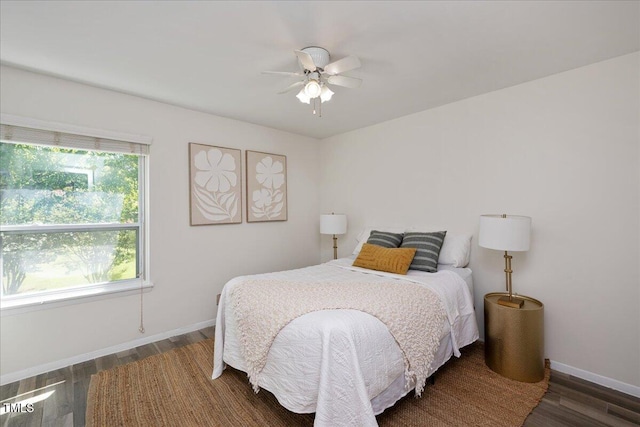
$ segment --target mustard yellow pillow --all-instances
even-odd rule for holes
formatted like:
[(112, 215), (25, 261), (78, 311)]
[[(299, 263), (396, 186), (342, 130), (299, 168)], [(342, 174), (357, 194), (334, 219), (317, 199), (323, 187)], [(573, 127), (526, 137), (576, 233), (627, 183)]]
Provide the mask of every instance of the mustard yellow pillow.
[(386, 248), (372, 244), (365, 243), (353, 264), (353, 266), (369, 269), (405, 275), (411, 264), (416, 252), (416, 248)]

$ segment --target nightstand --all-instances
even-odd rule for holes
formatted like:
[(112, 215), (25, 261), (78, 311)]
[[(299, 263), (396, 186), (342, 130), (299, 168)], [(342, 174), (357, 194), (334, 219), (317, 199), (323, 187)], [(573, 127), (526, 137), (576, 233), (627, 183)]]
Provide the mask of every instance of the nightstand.
[(492, 370), (508, 378), (524, 382), (538, 382), (544, 378), (544, 307), (541, 302), (529, 297), (518, 295), (518, 298), (524, 299), (524, 305), (520, 308), (513, 308), (501, 305), (497, 302), (500, 297), (509, 295), (506, 293), (490, 293), (484, 296), (485, 349), (485, 363)]

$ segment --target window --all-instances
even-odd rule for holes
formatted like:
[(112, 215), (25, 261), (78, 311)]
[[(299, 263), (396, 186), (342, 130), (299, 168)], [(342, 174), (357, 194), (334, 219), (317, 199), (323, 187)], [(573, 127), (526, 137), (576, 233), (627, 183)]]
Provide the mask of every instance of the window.
[(39, 302), (79, 295), (78, 292), (90, 290), (90, 294), (135, 288), (144, 282), (145, 269), (144, 184), (148, 145), (2, 124), (0, 134), (0, 261), (2, 287), (0, 292), (3, 307), (29, 300)]

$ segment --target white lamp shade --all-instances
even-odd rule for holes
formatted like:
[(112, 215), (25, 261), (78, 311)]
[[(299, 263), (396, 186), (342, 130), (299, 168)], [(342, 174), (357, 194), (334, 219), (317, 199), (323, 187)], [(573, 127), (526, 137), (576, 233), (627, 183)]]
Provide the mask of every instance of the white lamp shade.
[(347, 216), (343, 214), (323, 214), (320, 218), (320, 234), (345, 234), (347, 231)]
[(479, 245), (486, 248), (504, 251), (528, 251), (530, 247), (530, 239), (531, 217), (523, 216), (508, 215), (504, 217), (501, 215), (482, 215), (480, 218), (479, 241)]
[(305, 89), (304, 88), (295, 96), (303, 103), (310, 104), (310, 100), (311, 98), (305, 93)]
[(321, 87), (318, 81), (312, 79), (308, 81), (309, 82), (305, 85), (304, 90), (305, 94), (310, 98), (315, 98), (321, 95)]
[(321, 98), (321, 102), (326, 102), (330, 100), (334, 93), (334, 92), (329, 89), (325, 84), (322, 88), (320, 98)]

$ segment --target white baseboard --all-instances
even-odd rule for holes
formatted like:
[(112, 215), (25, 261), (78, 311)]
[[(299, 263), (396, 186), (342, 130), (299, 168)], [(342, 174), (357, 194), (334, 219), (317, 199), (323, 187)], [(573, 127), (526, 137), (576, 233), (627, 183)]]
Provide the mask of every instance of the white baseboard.
[(176, 329), (153, 335), (147, 336), (131, 341), (91, 352), (25, 369), (0, 376), (0, 385), (3, 385), (59, 369), (72, 365), (134, 348), (140, 346), (198, 330), (215, 325), (215, 319), (201, 322)]
[(580, 378), (585, 380), (605, 387), (610, 388), (635, 397), (640, 397), (640, 387), (629, 384), (610, 378), (564, 364), (551, 360), (551, 369)]

